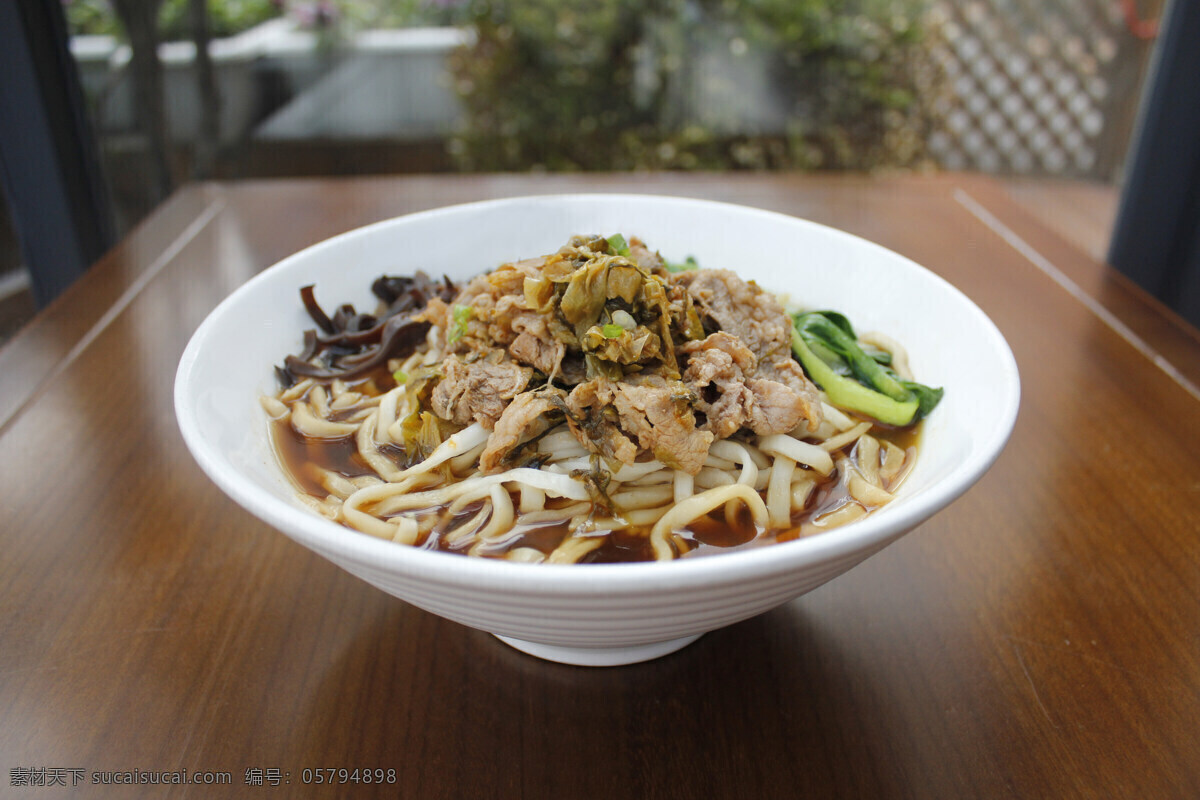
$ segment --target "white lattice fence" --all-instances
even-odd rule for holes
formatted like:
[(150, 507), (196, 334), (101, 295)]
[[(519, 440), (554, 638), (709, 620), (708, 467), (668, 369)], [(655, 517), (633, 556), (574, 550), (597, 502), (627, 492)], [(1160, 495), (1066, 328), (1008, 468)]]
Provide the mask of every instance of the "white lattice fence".
[(938, 0), (931, 11), (934, 35), (930, 53), (943, 74), (943, 90), (931, 102), (933, 128), (927, 142), (930, 155), (943, 167), (1006, 173), (1110, 177), (1122, 156), (1137, 99), (1123, 95), (1136, 89), (1148, 45), (1129, 31), (1119, 2), (1102, 0)]

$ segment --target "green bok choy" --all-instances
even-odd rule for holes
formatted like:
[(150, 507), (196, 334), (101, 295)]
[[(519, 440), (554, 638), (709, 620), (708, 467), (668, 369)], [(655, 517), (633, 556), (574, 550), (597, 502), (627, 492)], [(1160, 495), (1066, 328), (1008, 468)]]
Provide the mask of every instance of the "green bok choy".
[(793, 314), (792, 350), (811, 379), (824, 390), (832, 405), (871, 417), (885, 424), (902, 427), (913, 424), (931, 412), (941, 400), (944, 390), (901, 378), (891, 367), (891, 354), (860, 343), (849, 320), (842, 314), (830, 310)]

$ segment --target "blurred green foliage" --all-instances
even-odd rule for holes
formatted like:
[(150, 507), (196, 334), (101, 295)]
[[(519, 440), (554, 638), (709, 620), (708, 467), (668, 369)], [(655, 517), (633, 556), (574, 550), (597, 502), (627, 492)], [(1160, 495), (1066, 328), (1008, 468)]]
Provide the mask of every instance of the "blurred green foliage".
[[(208, 0), (209, 20), (211, 35), (215, 38), (231, 36), (281, 14), (280, 4), (269, 0)], [(191, 37), (188, 6), (190, 0), (164, 0), (160, 15), (160, 30), (164, 41), (182, 40)]]
[(104, 35), (119, 36), (122, 32), (120, 23), (108, 0), (64, 0), (63, 7), (69, 33), (73, 35)]
[[(573, 170), (826, 168), (861, 169), (923, 165), (931, 95), (937, 90), (938, 71), (929, 60), (925, 20), (930, 0), (381, 0), (208, 0), (214, 37), (229, 36), (282, 13), (334, 37), (361, 30), (429, 25), (458, 25), (473, 29), (473, 42), (451, 55), (451, 79), (465, 110), (465, 126), (449, 145), (456, 162), (463, 170)], [(122, 33), (107, 0), (64, 0), (71, 33)], [(160, 18), (164, 40), (187, 38), (187, 0), (165, 0)], [(758, 75), (750, 82), (761, 97), (751, 101), (731, 73)], [(770, 103), (771, 123), (747, 113), (748, 102)]]
[[(922, 47), (927, 0), (599, 0), (467, 0), (477, 40), (453, 56), (454, 84), (468, 114), (466, 129), (451, 145), (462, 168), (483, 170), (827, 167), (862, 169), (920, 164), (927, 123), (918, 99), (934, 73)], [(783, 122), (773, 131), (740, 130), (736, 110), (724, 118), (721, 109), (703, 106), (721, 93), (706, 92), (707, 84), (722, 80), (712, 58), (713, 48), (725, 48), (716, 60), (735, 67), (739, 59), (756, 58), (766, 75), (772, 101), (781, 105)]]
[[(271, 0), (207, 0), (213, 37), (230, 36), (280, 15), (282, 4)], [(63, 7), (71, 35), (108, 35), (123, 37), (124, 33), (119, 19), (108, 0), (65, 0)], [(159, 16), (162, 41), (182, 40), (190, 37), (188, 18), (188, 0), (164, 0)]]
[(344, 24), (353, 30), (391, 29), (396, 28), (430, 26), (456, 26), (470, 23), (468, 3), (457, 0), (338, 0), (337, 4)]
[[(343, 30), (361, 30), (423, 26), (461, 25), (469, 22), (468, 4), (455, 0), (207, 0), (213, 37), (231, 36), (282, 14), (290, 14), (304, 27), (309, 27), (312, 19), (322, 14)], [(69, 32), (75, 35), (92, 34), (122, 36), (121, 26), (109, 0), (63, 0)], [(190, 35), (187, 7), (189, 0), (165, 0), (160, 15), (160, 31), (164, 41), (187, 39)]]

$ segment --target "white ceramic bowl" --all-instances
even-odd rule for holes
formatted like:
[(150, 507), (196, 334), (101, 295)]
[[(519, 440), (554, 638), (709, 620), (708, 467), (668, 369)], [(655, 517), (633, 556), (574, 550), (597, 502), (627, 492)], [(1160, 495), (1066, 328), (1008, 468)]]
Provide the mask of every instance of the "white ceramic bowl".
[[(295, 254), (250, 280), (220, 304), (196, 331), (181, 360), (175, 386), (176, 413), (184, 439), (202, 468), (232, 499), (262, 520), (378, 588), (441, 616), (494, 634), (513, 646), (543, 658), (576, 664), (613, 665), (645, 660), (673, 651), (711, 630), (757, 615), (820, 586), (891, 543), (957, 498), (989, 468), (1009, 437), (1019, 406), (1019, 382), (1015, 361), (1002, 335), (978, 307), (945, 281), (900, 255), (843, 232), (780, 214), (714, 202), (652, 196), (574, 195), (530, 197), (462, 205), (405, 216), (346, 233)], [(554, 251), (575, 233), (638, 235), (670, 260), (695, 255), (703, 267), (731, 268), (805, 307), (840, 309), (861, 329), (883, 331), (906, 345), (918, 380), (945, 388), (945, 398), (925, 424), (919, 460), (895, 501), (859, 522), (824, 534), (761, 548), (677, 562), (606, 565), (534, 565), (479, 559), (411, 548), (357, 533), (320, 518), (299, 504), (273, 454), (258, 396), (276, 391), (273, 365), (300, 348), (302, 330), (312, 326), (299, 300), (298, 288), (312, 282), (326, 308), (348, 301), (365, 310), (374, 306), (368, 286), (378, 274), (426, 273), (464, 279), (508, 261)]]

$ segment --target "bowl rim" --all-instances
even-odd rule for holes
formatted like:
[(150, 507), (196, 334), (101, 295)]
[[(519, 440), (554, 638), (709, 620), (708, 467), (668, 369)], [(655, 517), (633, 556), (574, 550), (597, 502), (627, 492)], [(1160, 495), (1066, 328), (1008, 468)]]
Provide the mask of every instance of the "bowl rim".
[[(971, 299), (944, 278), (900, 253), (841, 229), (785, 213), (730, 202), (658, 194), (577, 192), (524, 195), (460, 203), (404, 214), (357, 227), (308, 246), (267, 267), (236, 288), (209, 313), (190, 338), (177, 367), (174, 386), (175, 416), (185, 443), (204, 473), (243, 509), (297, 541), (326, 556), (429, 581), (543, 595), (565, 592), (598, 597), (618, 593), (690, 589), (774, 575), (815, 562), (824, 563), (856, 554), (869, 555), (915, 527), (962, 495), (988, 470), (1002, 452), (1014, 428), (1020, 405), (1020, 379), (1014, 355), (997, 326)], [(392, 226), (413, 224), (432, 216), (476, 213), (533, 201), (544, 203), (596, 202), (694, 205), (759, 216), (840, 238), (902, 262), (939, 284), (973, 316), (1001, 362), (996, 384), (1001, 394), (1000, 412), (962, 466), (914, 497), (905, 498), (883, 515), (872, 515), (832, 531), (785, 542), (670, 562), (627, 562), (612, 564), (533, 564), (478, 558), (401, 545), (346, 528), (239, 478), (236, 466), (204, 438), (195, 412), (193, 376), (206, 341), (245, 296), (278, 273), (321, 253)]]

